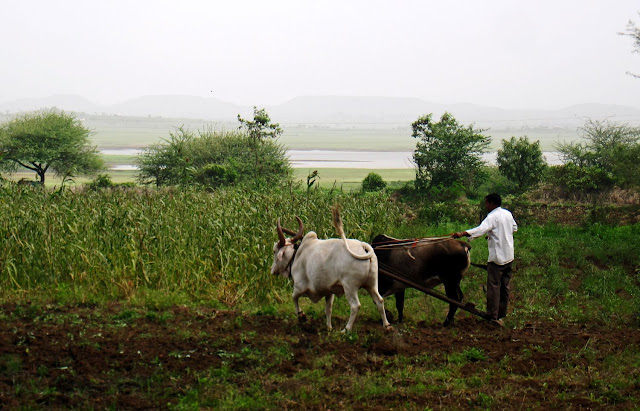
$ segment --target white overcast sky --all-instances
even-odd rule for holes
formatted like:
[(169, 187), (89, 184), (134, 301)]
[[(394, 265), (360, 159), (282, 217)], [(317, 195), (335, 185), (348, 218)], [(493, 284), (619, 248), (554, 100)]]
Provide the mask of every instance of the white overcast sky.
[(640, 81), (625, 72), (640, 73), (640, 54), (634, 53), (631, 38), (619, 35), (630, 19), (640, 25), (639, 0), (540, 0), (536, 1), (492, 0), (437, 1), (417, 0), (279, 0), (263, 1), (235, 0), (168, 0), (0, 0), (0, 101), (72, 93), (106, 105), (145, 95), (178, 94), (212, 97), (231, 102), (250, 105), (276, 105), (296, 96), (325, 95), (417, 97), (435, 103), (471, 103), (507, 108), (559, 108), (578, 103), (607, 103), (640, 107)]

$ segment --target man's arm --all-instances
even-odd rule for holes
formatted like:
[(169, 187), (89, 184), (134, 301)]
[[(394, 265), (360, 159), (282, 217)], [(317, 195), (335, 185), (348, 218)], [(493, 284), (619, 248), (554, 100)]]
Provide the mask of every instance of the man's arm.
[(463, 237), (468, 237), (471, 235), (466, 231), (462, 231), (464, 232), (456, 232), (450, 235), (455, 239)]
[(452, 236), (454, 238), (459, 238), (464, 236), (473, 238), (472, 239), (480, 237), (488, 232), (492, 229), (492, 224), (489, 220), (489, 217), (486, 217), (479, 226), (469, 230), (460, 232), (453, 233)]

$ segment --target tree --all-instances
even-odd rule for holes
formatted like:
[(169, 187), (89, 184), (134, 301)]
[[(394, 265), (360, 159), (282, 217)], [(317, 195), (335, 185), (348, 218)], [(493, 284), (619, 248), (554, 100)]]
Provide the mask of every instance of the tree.
[(531, 187), (537, 184), (541, 180), (547, 166), (542, 154), (539, 140), (531, 144), (526, 136), (517, 139), (513, 137), (509, 140), (502, 140), (502, 147), (497, 153), (497, 163), (500, 173), (510, 180), (517, 184), (517, 192), (524, 192)]
[(254, 155), (254, 175), (257, 177), (264, 174), (264, 167), (260, 160), (259, 150), (268, 138), (275, 139), (283, 132), (278, 123), (271, 123), (271, 120), (265, 109), (257, 109), (254, 105), (253, 109), (254, 115), (253, 121), (243, 119), (239, 114), (237, 116), (240, 123), (239, 129), (244, 131), (250, 139), (251, 144), (248, 146)]
[(55, 110), (30, 112), (19, 116), (1, 125), (0, 130), (0, 152), (6, 153), (0, 161), (3, 168), (11, 173), (22, 167), (33, 171), (37, 174), (39, 182), (44, 184), (47, 171), (53, 170), (56, 175), (65, 179), (78, 175), (91, 175), (104, 168), (103, 163), (95, 147), (90, 145), (90, 131), (73, 115)]
[(416, 188), (421, 189), (430, 189), (439, 185), (447, 187), (457, 182), (469, 187), (474, 184), (483, 163), (480, 157), (490, 143), (490, 138), (480, 134), (486, 130), (474, 129), (472, 125), (462, 127), (450, 113), (444, 113), (439, 122), (434, 122), (431, 114), (421, 117), (412, 124), (412, 136), (419, 139), (413, 157), (414, 161), (417, 166), (416, 177)]
[(267, 138), (276, 138), (282, 134), (283, 132), (278, 123), (271, 123), (271, 120), (265, 109), (257, 109), (254, 105), (253, 109), (254, 115), (253, 121), (243, 119), (239, 113), (237, 117), (240, 124), (239, 129), (244, 130), (255, 143), (261, 142)]
[(640, 127), (632, 127), (625, 124), (616, 124), (607, 120), (601, 121), (590, 120), (579, 130), (583, 141), (579, 143), (560, 143), (557, 148), (563, 159), (564, 167), (571, 167), (572, 171), (568, 176), (579, 176), (583, 184), (593, 190), (606, 190), (616, 185), (623, 188), (636, 187), (640, 186), (640, 164), (638, 160), (640, 156)]
[[(636, 26), (634, 22), (630, 20), (627, 24), (626, 31), (618, 33), (621, 35), (631, 37), (633, 42), (633, 48), (634, 48), (633, 52), (640, 53), (640, 27)], [(626, 73), (636, 78), (640, 78), (640, 76), (632, 73), (628, 72)]]

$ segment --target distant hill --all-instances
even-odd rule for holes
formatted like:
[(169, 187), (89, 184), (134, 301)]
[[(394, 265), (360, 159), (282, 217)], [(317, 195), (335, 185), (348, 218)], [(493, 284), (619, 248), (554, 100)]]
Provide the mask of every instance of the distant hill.
[[(508, 130), (516, 130), (524, 128), (577, 128), (588, 119), (610, 119), (635, 125), (640, 124), (640, 109), (626, 106), (599, 104), (581, 104), (557, 110), (533, 109), (529, 110), (515, 109), (511, 110), (472, 104), (441, 104), (429, 102), (416, 98), (327, 96), (300, 96), (282, 104), (265, 107), (275, 122), (289, 124), (346, 126), (360, 128), (388, 128), (407, 127), (421, 115), (433, 113), (436, 118), (446, 111), (451, 112), (461, 123), (474, 123), (477, 127)], [(6, 114), (55, 107), (65, 110), (85, 113), (143, 117), (152, 116), (167, 118), (188, 118), (222, 122), (236, 122), (238, 114), (251, 116), (252, 107), (233, 104), (211, 97), (176, 95), (145, 96), (108, 106), (101, 106), (79, 96), (67, 95), (57, 95), (41, 99), (21, 99), (0, 104), (0, 113)]]
[(108, 110), (116, 114), (131, 116), (145, 116), (149, 115), (154, 116), (190, 118), (235, 121), (238, 114), (242, 111), (247, 111), (244, 107), (212, 98), (206, 98), (194, 96), (180, 95), (161, 95), (157, 96), (144, 96), (118, 104), (109, 107)]
[(432, 112), (444, 112), (445, 106), (426, 102), (417, 98), (377, 97), (322, 96), (321, 96), (306, 96), (295, 98), (280, 105), (272, 106), (267, 108), (272, 118), (285, 122), (316, 123), (324, 124), (329, 123), (347, 123), (376, 125), (398, 123), (407, 125), (414, 121), (420, 116)]
[(95, 113), (100, 112), (102, 107), (82, 97), (75, 95), (56, 95), (38, 99), (32, 98), (20, 99), (4, 103), (0, 103), (0, 111), (7, 113), (15, 113), (27, 111), (52, 108), (56, 107), (68, 111)]

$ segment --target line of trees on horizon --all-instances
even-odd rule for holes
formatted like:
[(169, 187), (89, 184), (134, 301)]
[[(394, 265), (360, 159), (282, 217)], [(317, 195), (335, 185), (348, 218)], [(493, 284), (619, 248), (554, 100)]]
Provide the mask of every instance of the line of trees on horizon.
[[(640, 128), (608, 121), (587, 121), (578, 131), (583, 140), (575, 143), (561, 143), (556, 147), (565, 163), (559, 166), (547, 166), (538, 141), (530, 141), (525, 135), (504, 140), (497, 154), (497, 167), (487, 167), (481, 158), (492, 139), (483, 134), (486, 130), (459, 123), (451, 113), (445, 113), (436, 121), (431, 114), (422, 116), (412, 123), (412, 136), (417, 139), (413, 159), (416, 166), (416, 176), (411, 189), (433, 196), (456, 196), (484, 191), (523, 194), (543, 183), (551, 184), (566, 193), (596, 195), (608, 192), (614, 188), (635, 189), (640, 188)], [(238, 116), (239, 126), (235, 131), (204, 130), (195, 132), (181, 128), (160, 143), (145, 148), (138, 158), (140, 184), (160, 186), (200, 186), (212, 189), (225, 186), (273, 187), (292, 181), (292, 169), (286, 154), (286, 148), (277, 141), (283, 130), (273, 122), (265, 110), (254, 107), (253, 120)], [(44, 184), (46, 173), (51, 170), (65, 181), (79, 175), (95, 175), (105, 168), (100, 156), (89, 140), (90, 131), (71, 114), (56, 110), (26, 113), (0, 125), (0, 169), (12, 173), (21, 167), (36, 172), (38, 183)], [(377, 173), (372, 173), (363, 180), (362, 191), (377, 191), (388, 186)], [(113, 185), (104, 173), (93, 182), (94, 187)], [(319, 176), (308, 177), (307, 189), (311, 188)]]

